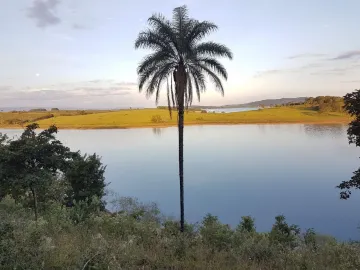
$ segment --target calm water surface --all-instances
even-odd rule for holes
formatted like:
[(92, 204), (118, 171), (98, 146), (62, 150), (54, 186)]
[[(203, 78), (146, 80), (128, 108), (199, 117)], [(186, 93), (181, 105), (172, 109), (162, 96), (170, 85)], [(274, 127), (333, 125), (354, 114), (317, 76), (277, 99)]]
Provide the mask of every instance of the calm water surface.
[[(360, 191), (354, 191), (353, 196), (347, 201), (339, 200), (339, 191), (334, 187), (343, 180), (348, 180), (360, 165), (359, 159), (360, 151), (352, 145), (348, 145), (345, 126), (299, 125), (248, 125), (226, 126), (190, 126), (185, 128), (185, 201), (186, 219), (191, 222), (199, 221), (208, 212), (219, 216), (222, 222), (235, 226), (243, 215), (251, 215), (255, 217), (258, 230), (263, 231), (271, 229), (275, 215), (284, 214), (290, 223), (299, 224), (303, 229), (312, 228), (324, 234), (330, 234), (342, 239), (360, 239), (360, 234), (357, 228), (360, 222)], [(110, 189), (124, 196), (134, 196), (145, 202), (157, 202), (164, 213), (177, 217), (179, 209), (179, 194), (177, 152), (177, 128), (172, 128), (158, 129), (96, 130), (63, 130), (59, 132), (59, 139), (74, 150), (80, 149), (84, 153), (97, 152), (107, 166), (106, 176)], [(20, 132), (12, 130), (1, 130), (11, 136)]]

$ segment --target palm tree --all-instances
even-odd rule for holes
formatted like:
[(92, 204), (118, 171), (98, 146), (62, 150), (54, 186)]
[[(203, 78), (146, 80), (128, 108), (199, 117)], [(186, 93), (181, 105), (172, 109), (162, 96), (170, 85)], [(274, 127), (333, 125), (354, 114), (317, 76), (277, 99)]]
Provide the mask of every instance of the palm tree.
[(152, 15), (148, 20), (149, 27), (146, 31), (140, 32), (135, 42), (135, 49), (142, 48), (154, 50), (153, 52), (145, 57), (139, 65), (137, 70), (139, 78), (139, 91), (145, 90), (147, 98), (155, 93), (156, 99), (156, 104), (158, 103), (161, 89), (164, 84), (166, 85), (168, 106), (171, 118), (172, 114), (172, 107), (177, 109), (179, 156), (180, 200), (180, 211), (181, 215), (180, 228), (182, 233), (184, 230), (184, 188), (183, 165), (183, 143), (184, 121), (184, 112), (192, 102), (195, 91), (200, 102), (200, 94), (206, 90), (206, 78), (209, 78), (214, 84), (216, 89), (224, 96), (224, 89), (220, 77), (226, 80), (228, 76), (225, 68), (215, 57), (226, 57), (232, 60), (232, 52), (224, 45), (208, 41), (201, 40), (219, 27), (209, 21), (199, 21), (188, 17), (188, 11), (186, 6), (174, 8), (172, 21), (166, 19), (163, 15), (159, 14)]

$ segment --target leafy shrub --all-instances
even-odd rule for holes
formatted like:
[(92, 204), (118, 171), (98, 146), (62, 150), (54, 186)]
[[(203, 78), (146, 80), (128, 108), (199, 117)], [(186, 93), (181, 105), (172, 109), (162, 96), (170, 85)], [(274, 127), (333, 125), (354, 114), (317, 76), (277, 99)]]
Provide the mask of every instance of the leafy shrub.
[(212, 248), (218, 250), (223, 250), (228, 248), (231, 242), (231, 239), (233, 232), (228, 225), (221, 224), (217, 217), (210, 214), (207, 214), (204, 218), (202, 222), (202, 226), (200, 228), (200, 233), (204, 242)]
[(161, 123), (165, 122), (163, 121), (161, 116), (159, 115), (154, 115), (153, 117), (152, 115), (151, 122), (156, 123)]
[(201, 110), (201, 113), (207, 113), (207, 111), (205, 110)]
[(78, 111), (77, 110), (76, 115), (85, 115), (90, 114), (90, 113), (84, 110), (80, 110), (82, 111)]
[(255, 220), (250, 216), (244, 216), (240, 219), (242, 219), (241, 223), (238, 226), (236, 230), (240, 232), (245, 232), (252, 233), (256, 232), (255, 224)]
[(304, 237), (304, 239), (305, 245), (309, 247), (314, 250), (318, 249), (317, 248), (317, 243), (316, 234), (314, 230), (313, 229), (309, 229), (305, 232)]
[(298, 237), (297, 237), (300, 233), (300, 228), (296, 225), (288, 225), (284, 216), (280, 215), (275, 217), (275, 222), (269, 235), (270, 239), (271, 242), (279, 244), (293, 248), (297, 246), (297, 241)]

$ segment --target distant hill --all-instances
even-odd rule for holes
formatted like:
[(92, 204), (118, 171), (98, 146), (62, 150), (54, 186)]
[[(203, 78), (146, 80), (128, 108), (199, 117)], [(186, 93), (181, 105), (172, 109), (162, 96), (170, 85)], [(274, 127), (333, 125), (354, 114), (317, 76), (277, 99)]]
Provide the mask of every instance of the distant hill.
[(191, 107), (192, 108), (197, 109), (201, 109), (228, 108), (245, 108), (258, 107), (262, 105), (266, 106), (270, 106), (281, 105), (288, 103), (297, 103), (304, 102), (307, 97), (298, 97), (294, 98), (288, 98), (272, 99), (268, 99), (257, 101), (247, 103), (239, 104), (232, 104), (220, 106), (200, 106), (196, 105)]
[(305, 102), (305, 101), (307, 97), (298, 97), (294, 98), (288, 98), (272, 99), (268, 99), (252, 102), (243, 104), (239, 104), (227, 105), (221, 106), (222, 108), (226, 108), (251, 107), (258, 107), (261, 105), (267, 106), (276, 105), (281, 105), (289, 103), (298, 103)]

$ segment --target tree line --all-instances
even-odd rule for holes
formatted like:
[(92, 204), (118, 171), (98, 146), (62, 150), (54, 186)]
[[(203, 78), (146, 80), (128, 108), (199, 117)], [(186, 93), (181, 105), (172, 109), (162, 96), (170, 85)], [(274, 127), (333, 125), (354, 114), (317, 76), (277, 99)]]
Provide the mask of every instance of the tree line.
[(331, 96), (318, 96), (314, 98), (310, 97), (305, 100), (304, 105), (310, 106), (322, 113), (327, 112), (344, 112), (344, 99), (343, 97)]

